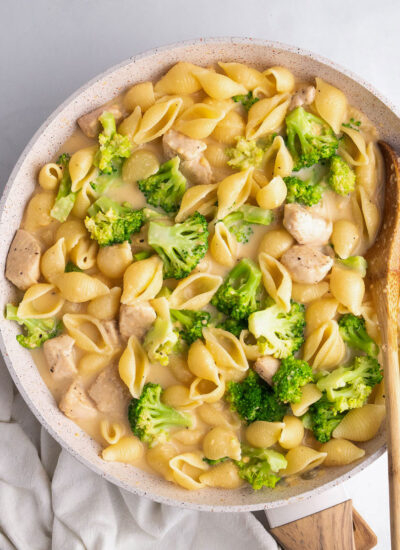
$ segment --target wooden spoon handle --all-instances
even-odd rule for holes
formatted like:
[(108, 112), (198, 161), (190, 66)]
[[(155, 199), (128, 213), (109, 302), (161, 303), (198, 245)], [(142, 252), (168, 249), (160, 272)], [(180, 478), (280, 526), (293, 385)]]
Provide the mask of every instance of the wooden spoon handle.
[(271, 533), (284, 550), (369, 550), (375, 547), (378, 541), (375, 534), (359, 514), (353, 509), (351, 499), (337, 505), (290, 523), (271, 529)]

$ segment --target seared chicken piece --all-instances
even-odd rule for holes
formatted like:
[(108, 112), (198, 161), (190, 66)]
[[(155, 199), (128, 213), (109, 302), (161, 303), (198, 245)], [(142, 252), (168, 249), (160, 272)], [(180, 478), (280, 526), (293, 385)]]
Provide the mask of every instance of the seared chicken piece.
[(327, 243), (332, 233), (332, 222), (314, 213), (310, 209), (298, 204), (286, 204), (284, 208), (284, 214), (283, 225), (299, 244), (318, 245), (323, 245)]
[(306, 284), (314, 284), (319, 282), (324, 279), (333, 266), (333, 259), (317, 250), (305, 245), (295, 245), (285, 252), (281, 259), (281, 263), (288, 269), (294, 282)]
[(178, 155), (183, 161), (188, 160), (193, 160), (199, 157), (208, 146), (203, 141), (190, 138), (181, 133), (171, 129), (164, 134), (162, 141), (164, 153), (168, 159), (172, 158)]
[(280, 364), (279, 360), (271, 356), (264, 356), (257, 359), (254, 364), (253, 368), (258, 375), (270, 385), (272, 386), (273, 384), (272, 378), (279, 368)]
[(313, 86), (307, 86), (299, 89), (293, 96), (289, 107), (289, 111), (290, 111), (298, 107), (305, 106), (312, 104), (315, 99), (316, 92), (316, 88)]
[(40, 275), (40, 265), (41, 249), (39, 243), (35, 237), (28, 232), (22, 229), (18, 229), (10, 246), (7, 258), (5, 274), (8, 280), (20, 289), (25, 290), (34, 284), (38, 282)]
[(104, 413), (110, 413), (121, 416), (125, 414), (130, 397), (129, 391), (119, 376), (117, 365), (109, 365), (99, 373), (95, 381), (91, 386), (88, 392), (90, 396), (96, 404), (97, 408)]
[(77, 371), (73, 355), (74, 339), (66, 334), (64, 334), (48, 340), (44, 343), (43, 348), (44, 355), (48, 365), (51, 374), (53, 378), (61, 381), (71, 379), (77, 374)]
[(111, 112), (114, 116), (117, 125), (120, 122), (124, 115), (122, 108), (116, 104), (114, 105), (104, 105), (82, 116), (77, 120), (78, 124), (85, 135), (90, 138), (96, 138), (99, 133), (101, 129), (101, 125), (99, 121), (99, 117), (105, 112)]
[(181, 171), (189, 181), (191, 183), (195, 185), (202, 184), (209, 184), (213, 182), (213, 175), (211, 167), (207, 159), (203, 155), (193, 160), (189, 160), (182, 162), (181, 167)]
[(142, 339), (148, 331), (156, 318), (156, 314), (154, 308), (147, 302), (145, 301), (133, 306), (121, 304), (119, 316), (119, 327), (121, 336), (127, 339), (132, 335), (136, 336), (138, 339)]
[(70, 386), (60, 401), (59, 406), (60, 410), (68, 417), (74, 420), (94, 417), (97, 411), (94, 405), (86, 393), (79, 380), (75, 380)]

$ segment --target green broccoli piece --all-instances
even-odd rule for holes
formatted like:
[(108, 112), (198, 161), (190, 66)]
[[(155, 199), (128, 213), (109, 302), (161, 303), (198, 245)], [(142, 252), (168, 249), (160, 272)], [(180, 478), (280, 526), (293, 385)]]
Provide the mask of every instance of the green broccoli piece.
[(94, 163), (100, 170), (103, 174), (111, 174), (115, 171), (121, 168), (121, 159), (130, 157), (131, 151), (131, 144), (128, 137), (117, 133), (114, 115), (110, 112), (105, 112), (98, 118), (103, 128), (103, 132), (99, 134), (99, 149), (95, 156)]
[(354, 191), (356, 180), (356, 175), (344, 159), (337, 155), (333, 155), (330, 161), (330, 172), (328, 182), (332, 189), (338, 194), (344, 196)]
[(332, 157), (336, 152), (338, 145), (338, 140), (330, 126), (320, 118), (306, 111), (301, 107), (297, 107), (286, 117), (287, 145), (295, 163), (294, 170), (297, 171), (304, 167), (308, 167), (318, 163), (322, 159), (326, 159)]
[(358, 317), (352, 314), (345, 314), (340, 319), (338, 323), (339, 325), (339, 331), (342, 338), (349, 346), (363, 351), (368, 355), (376, 358), (379, 352), (379, 347), (367, 333), (365, 321), (362, 317)]
[(165, 366), (169, 364), (169, 357), (176, 347), (178, 343), (178, 332), (174, 328), (172, 323), (171, 314), (169, 313), (167, 317), (158, 316), (150, 329), (147, 333), (144, 340), (144, 347), (151, 362), (157, 362)]
[(71, 191), (71, 179), (68, 166), (71, 156), (67, 153), (62, 153), (56, 162), (62, 169), (62, 177), (59, 186), (57, 195), (53, 206), (50, 212), (51, 217), (61, 222), (65, 222), (75, 203), (77, 193)]
[(229, 214), (222, 220), (229, 232), (233, 234), (238, 242), (247, 243), (253, 232), (252, 224), (268, 226), (274, 221), (274, 215), (270, 210), (266, 210), (256, 206), (248, 205), (244, 205), (236, 211)]
[(259, 98), (254, 96), (252, 91), (249, 91), (248, 94), (240, 94), (232, 97), (233, 101), (237, 103), (241, 103), (245, 109), (247, 111), (251, 110), (250, 109), (254, 104), (255, 103), (259, 101)]
[(258, 490), (264, 487), (274, 488), (280, 478), (277, 474), (280, 470), (284, 470), (287, 466), (287, 462), (284, 455), (272, 449), (253, 448), (243, 444), (242, 449), (242, 457), (240, 461), (236, 461), (239, 471), (239, 476), (250, 484), (254, 490)]
[(306, 206), (310, 206), (320, 203), (324, 189), (320, 184), (312, 182), (312, 178), (305, 181), (295, 176), (288, 176), (283, 178), (287, 188), (286, 203), (298, 203)]
[(44, 342), (59, 335), (63, 327), (62, 322), (55, 318), (41, 319), (22, 319), (17, 316), (18, 307), (11, 304), (7, 304), (5, 318), (8, 320), (15, 321), (26, 329), (26, 334), (17, 335), (16, 339), (21, 346), (30, 349), (40, 348)]
[(304, 427), (310, 427), (312, 430), (317, 440), (322, 443), (326, 443), (331, 439), (333, 430), (337, 427), (346, 414), (345, 412), (340, 413), (334, 408), (333, 403), (330, 402), (325, 395), (315, 403), (311, 405), (309, 411), (311, 426), (307, 425)]
[(274, 392), (278, 400), (284, 403), (297, 403), (301, 400), (302, 394), (301, 388), (306, 384), (314, 380), (312, 369), (306, 361), (294, 358), (294, 356), (290, 356), (282, 360), (279, 368), (272, 378)]
[(90, 182), (91, 188), (99, 195), (103, 195), (111, 188), (118, 184), (122, 184), (122, 167), (124, 160), (123, 158), (115, 158), (112, 165), (113, 169), (111, 173), (106, 173), (102, 172), (96, 177), (94, 181)]
[(224, 457), (217, 459), (209, 459), (205, 457), (202, 460), (208, 464), (211, 465), (216, 465), (226, 461), (229, 460), (229, 457)]
[(328, 400), (333, 404), (333, 408), (338, 412), (342, 412), (350, 409), (362, 407), (371, 392), (373, 387), (380, 382), (383, 378), (380, 365), (375, 358), (367, 356), (356, 356), (352, 364), (348, 366), (341, 366), (320, 378), (317, 382), (317, 386), (320, 391), (325, 392)]
[(84, 271), (77, 266), (71, 261), (68, 261), (65, 267), (65, 271), (66, 273), (73, 272), (82, 272)]
[(227, 390), (224, 398), (229, 402), (231, 410), (237, 412), (241, 419), (248, 423), (258, 420), (262, 420), (272, 422), (277, 421), (281, 421), (287, 411), (287, 406), (278, 401), (271, 387), (252, 370), (249, 370), (247, 377), (240, 382), (229, 381), (227, 385)]
[(226, 163), (231, 167), (238, 170), (245, 170), (251, 167), (257, 168), (261, 165), (265, 151), (264, 149), (258, 146), (255, 140), (247, 140), (243, 137), (237, 137), (235, 147), (227, 148), (226, 153), (230, 160)]
[(146, 383), (139, 398), (133, 398), (129, 404), (128, 413), (128, 419), (132, 431), (138, 438), (146, 443), (150, 446), (167, 441), (169, 438), (169, 433), (172, 428), (177, 427), (187, 428), (192, 426), (192, 417), (188, 414), (180, 412), (173, 408), (161, 402), (161, 398), (163, 389), (159, 384)]
[(178, 155), (160, 166), (159, 170), (154, 174), (145, 179), (138, 181), (138, 186), (140, 190), (145, 196), (148, 203), (156, 207), (161, 207), (166, 213), (175, 212), (179, 209), (181, 201), (186, 189), (186, 179), (179, 170), (180, 160)]
[(343, 266), (347, 268), (355, 271), (359, 273), (362, 277), (366, 276), (368, 265), (367, 260), (362, 256), (351, 256), (345, 259), (337, 259), (336, 262)]
[(227, 317), (225, 320), (216, 325), (216, 327), (227, 331), (239, 338), (241, 331), (248, 328), (247, 321), (243, 319), (238, 320)]
[(345, 127), (355, 130), (359, 132), (360, 130), (361, 122), (360, 120), (356, 120), (352, 117), (351, 117), (349, 122), (347, 123), (343, 123), (342, 126)]
[(208, 312), (204, 311), (182, 310), (171, 309), (170, 312), (172, 320), (173, 321), (179, 324), (180, 328), (179, 333), (182, 339), (186, 341), (189, 345), (198, 339), (202, 337), (202, 330), (209, 324), (211, 316)]
[(84, 223), (91, 236), (92, 239), (96, 240), (101, 247), (108, 246), (130, 240), (132, 234), (138, 232), (141, 228), (144, 222), (143, 210), (133, 210), (128, 203), (120, 204), (112, 200), (106, 196), (102, 196), (96, 200), (88, 210), (88, 215), (85, 219)]
[(275, 304), (264, 309), (251, 314), (248, 320), (249, 326), (249, 330), (257, 340), (257, 342), (260, 352), (264, 355), (272, 355), (275, 357), (283, 359), (288, 357), (300, 348), (304, 341), (303, 333), (305, 324), (305, 309), (303, 305), (292, 301), (291, 308), (288, 313)]
[(235, 319), (245, 319), (258, 308), (257, 295), (261, 280), (261, 272), (253, 261), (248, 259), (242, 259), (230, 272), (224, 282), (219, 288), (217, 292), (211, 300), (211, 304), (215, 306), (218, 310)]
[(134, 261), (140, 261), (148, 258), (152, 256), (152, 252), (147, 250), (145, 250), (134, 254), (133, 257)]
[(185, 277), (190, 274), (207, 252), (208, 246), (208, 226), (206, 218), (196, 211), (193, 215), (188, 217), (183, 223), (179, 223), (172, 226), (159, 222), (151, 221), (149, 225), (148, 238), (149, 245), (153, 247), (163, 261), (164, 265), (164, 278), (171, 278), (180, 279)]

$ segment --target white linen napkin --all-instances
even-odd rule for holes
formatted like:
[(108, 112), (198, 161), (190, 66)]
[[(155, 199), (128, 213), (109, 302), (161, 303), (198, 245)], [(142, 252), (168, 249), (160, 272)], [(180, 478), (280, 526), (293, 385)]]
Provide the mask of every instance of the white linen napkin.
[(264, 528), (251, 513), (211, 513), (186, 510), (156, 503), (146, 498), (134, 495), (117, 487), (98, 476), (60, 447), (56, 441), (41, 427), (16, 390), (4, 364), (0, 358), (0, 508), (0, 550), (200, 550), (240, 550), (247, 548), (254, 550), (277, 550), (276, 543)]

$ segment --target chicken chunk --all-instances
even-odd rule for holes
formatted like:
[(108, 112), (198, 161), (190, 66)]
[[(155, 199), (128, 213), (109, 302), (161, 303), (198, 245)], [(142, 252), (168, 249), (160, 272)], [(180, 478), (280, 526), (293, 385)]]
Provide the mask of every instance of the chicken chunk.
[(184, 161), (188, 161), (196, 159), (203, 153), (207, 146), (203, 141), (190, 138), (181, 133), (171, 129), (164, 134), (162, 142), (164, 153), (168, 159), (175, 157), (177, 155)]
[(118, 329), (117, 323), (114, 319), (109, 321), (103, 321), (102, 323), (104, 328), (105, 328), (107, 335), (109, 338), (111, 345), (115, 348), (117, 348), (121, 346), (120, 335)]
[(271, 356), (265, 356), (258, 358), (255, 362), (253, 366), (254, 371), (264, 380), (270, 385), (272, 386), (273, 384), (272, 378), (279, 368), (280, 364), (279, 360)]
[(316, 92), (316, 88), (313, 86), (305, 86), (296, 91), (296, 92), (293, 96), (289, 107), (289, 111), (290, 111), (298, 107), (305, 106), (312, 104), (315, 99)]
[(68, 417), (74, 420), (85, 419), (94, 417), (97, 413), (96, 409), (93, 403), (87, 395), (79, 380), (75, 380), (69, 387), (62, 398), (59, 404), (60, 410)]
[(100, 373), (88, 391), (89, 395), (93, 400), (100, 411), (104, 413), (108, 413), (119, 416), (125, 415), (127, 406), (130, 399), (129, 391), (120, 378), (117, 365), (110, 365), (103, 369)]
[(101, 129), (101, 125), (99, 121), (99, 117), (105, 112), (111, 112), (114, 116), (117, 125), (120, 122), (124, 115), (122, 107), (117, 104), (113, 105), (103, 105), (96, 109), (82, 116), (77, 120), (78, 124), (85, 135), (90, 138), (96, 138), (99, 133)]
[(312, 210), (298, 204), (285, 204), (284, 211), (283, 225), (299, 244), (318, 245), (323, 245), (327, 243), (332, 233), (332, 222), (312, 212)]
[(324, 279), (333, 266), (333, 259), (317, 250), (305, 245), (295, 245), (285, 252), (281, 259), (282, 264), (288, 269), (294, 282), (306, 284), (314, 284), (319, 282)]
[(28, 232), (22, 229), (18, 229), (10, 246), (7, 258), (5, 275), (8, 280), (21, 290), (25, 290), (34, 284), (38, 282), (40, 275), (40, 264), (41, 250), (40, 245), (36, 238)]
[(203, 156), (202, 156), (195, 159), (182, 162), (181, 167), (181, 171), (189, 181), (191, 183), (195, 185), (202, 184), (209, 184), (213, 182), (213, 173), (210, 165), (207, 159)]
[(132, 306), (122, 304), (120, 308), (119, 321), (119, 327), (121, 336), (126, 339), (133, 335), (140, 339), (142, 339), (148, 331), (156, 318), (156, 314), (154, 309), (149, 303), (144, 301)]
[(66, 334), (64, 334), (48, 340), (44, 343), (43, 348), (44, 355), (46, 360), (52, 377), (59, 381), (66, 381), (73, 378), (77, 374), (77, 370), (73, 354), (74, 342), (73, 338)]

